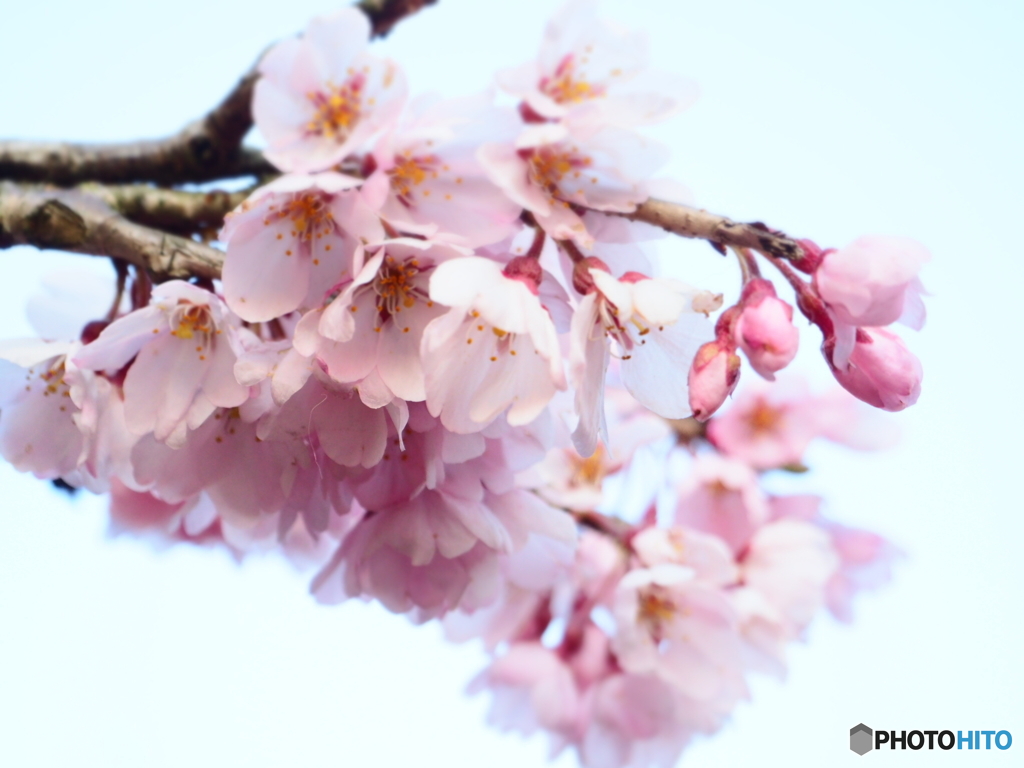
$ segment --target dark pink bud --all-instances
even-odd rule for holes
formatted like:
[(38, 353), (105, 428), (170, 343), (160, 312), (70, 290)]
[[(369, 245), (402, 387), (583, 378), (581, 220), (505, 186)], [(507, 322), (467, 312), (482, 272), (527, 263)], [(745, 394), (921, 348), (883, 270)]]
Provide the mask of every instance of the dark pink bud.
[(723, 404), (738, 382), (740, 372), (741, 360), (735, 353), (735, 347), (726, 339), (722, 338), (703, 344), (696, 354), (688, 375), (689, 401), (694, 416), (699, 422), (707, 421)]
[(611, 271), (607, 264), (597, 257), (590, 256), (576, 262), (573, 271), (573, 288), (582, 295), (587, 295), (596, 289), (593, 279), (590, 274), (590, 269), (599, 269), (604, 271), (610, 273)]
[(530, 288), (533, 293), (537, 295), (543, 275), (543, 271), (537, 259), (527, 256), (519, 256), (510, 260), (502, 272), (507, 278), (521, 281)]
[(899, 411), (915, 403), (919, 397), (923, 373), (920, 361), (908, 350), (900, 337), (883, 328), (857, 328), (856, 342), (845, 370), (833, 366), (833, 373), (838, 381), (845, 389), (858, 398), (876, 407), (889, 411)]
[(742, 309), (734, 327), (735, 339), (756, 372), (768, 380), (774, 380), (774, 374), (788, 365), (796, 355), (799, 341), (799, 332), (792, 324), (793, 308), (787, 303), (778, 299), (773, 285), (768, 280), (752, 279), (745, 285), (741, 302)]

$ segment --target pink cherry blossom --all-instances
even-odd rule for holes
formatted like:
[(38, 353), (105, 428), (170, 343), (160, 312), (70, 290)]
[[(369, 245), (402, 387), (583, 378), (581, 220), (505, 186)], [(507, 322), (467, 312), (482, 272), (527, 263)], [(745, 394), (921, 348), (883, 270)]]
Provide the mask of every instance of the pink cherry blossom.
[(920, 394), (923, 373), (920, 361), (908, 350), (900, 337), (884, 328), (857, 328), (856, 333), (856, 343), (849, 357), (846, 368), (833, 366), (833, 373), (840, 384), (853, 395), (871, 405), (889, 411), (900, 411), (916, 402)]
[(239, 408), (218, 410), (199, 427), (189, 432), (180, 446), (171, 448), (147, 434), (136, 443), (131, 454), (134, 484), (167, 503), (181, 503), (202, 493), (208, 496), (220, 519), (242, 528), (251, 526), (260, 517), (277, 513), (283, 507), (287, 494), (282, 478), (287, 468), (292, 464), (297, 447), (282, 441), (262, 441), (258, 439), (256, 425), (244, 419)]
[(368, 250), (374, 254), (366, 259), (358, 274), (325, 309), (308, 314), (298, 326), (294, 341), (296, 350), (307, 356), (314, 355), (332, 379), (344, 383), (365, 382), (371, 375), (379, 378), (385, 402), (397, 397), (411, 401), (423, 401), (426, 397), (423, 369), (420, 358), (420, 346), (425, 326), (444, 313), (445, 308), (429, 298), (429, 281), (434, 267), (446, 260), (468, 255), (466, 250), (426, 240), (402, 238), (371, 245)]
[(471, 684), (471, 691), (489, 688), (494, 697), (488, 720), (502, 730), (514, 730), (526, 735), (532, 734), (539, 728), (561, 735), (568, 740), (575, 736), (580, 716), (581, 697), (571, 669), (557, 654), (536, 642), (514, 644)]
[(366, 405), (359, 391), (333, 382), (321, 372), (308, 378), (303, 386), (278, 409), (258, 424), (257, 437), (267, 441), (308, 440), (315, 435), (316, 444), (331, 460), (344, 467), (372, 467), (381, 461), (387, 446), (389, 430), (393, 428), (404, 428), (408, 413), (404, 407), (378, 404)]
[(596, 18), (597, 3), (592, 0), (575, 0), (566, 3), (558, 14), (548, 23), (538, 59), (522, 66), (498, 72), (498, 81), (501, 87), (523, 101), (533, 115), (548, 119), (561, 119), (575, 115), (592, 113), (595, 121), (634, 125), (656, 122), (689, 105), (697, 98), (697, 88), (693, 82), (653, 74), (646, 70), (648, 56), (646, 34), (621, 29)]
[(500, 496), (479, 490), (477, 498), (464, 492), (473, 485), (472, 469), (453, 477), (436, 490), (426, 490), (407, 501), (365, 516), (314, 582), (314, 589), (331, 600), (362, 595), (373, 595), (395, 612), (413, 611), (422, 619), (437, 617), (457, 607), (470, 612), (494, 602), (498, 597), (501, 581), (498, 553), (523, 549), (531, 532), (560, 541), (573, 541), (574, 533), (564, 514), (550, 508), (531, 495), (517, 490)]
[(244, 320), (251, 322), (267, 321), (301, 308), (319, 306), (327, 292), (338, 283), (353, 278), (355, 252), (361, 241), (382, 239), (384, 233), (377, 217), (354, 189), (360, 180), (335, 173), (313, 175), (286, 175), (259, 189), (228, 217), (220, 236), (227, 246), (223, 275), (224, 297), (229, 307)]
[(20, 471), (29, 471), (41, 478), (53, 479), (69, 474), (77, 468), (85, 458), (87, 448), (85, 440), (74, 419), (78, 410), (71, 398), (70, 385), (66, 379), (67, 356), (74, 354), (78, 344), (26, 340), (19, 342), (7, 342), (0, 346), (0, 394), (0, 455)]
[(852, 600), (858, 592), (875, 589), (890, 581), (894, 564), (902, 554), (894, 545), (881, 536), (869, 531), (849, 527), (836, 523), (828, 523), (826, 529), (839, 558), (839, 568), (825, 588), (825, 598), (828, 609), (838, 620), (848, 623), (852, 621)]
[(748, 586), (742, 586), (730, 592), (729, 596), (738, 617), (738, 627), (742, 645), (741, 652), (746, 667), (752, 671), (771, 675), (782, 680), (786, 673), (786, 649), (793, 638), (781, 612), (758, 590)]
[(394, 62), (373, 56), (366, 51), (371, 28), (366, 15), (354, 8), (345, 8), (328, 16), (317, 17), (308, 24), (302, 37), (281, 41), (265, 55), (259, 65), (260, 78), (255, 87), (252, 109), (256, 124), (269, 145), (265, 152), (268, 159), (284, 171), (305, 173), (330, 169), (366, 143), (379, 131), (386, 128), (395, 120), (404, 100), (406, 89), (404, 75)]
[(75, 364), (84, 369), (114, 373), (130, 362), (124, 381), (125, 418), (129, 430), (138, 436), (153, 432), (155, 440), (166, 441), (172, 446), (183, 444), (188, 429), (198, 428), (218, 407), (229, 408), (241, 405), (249, 396), (248, 388), (238, 384), (233, 375), (238, 321), (213, 293), (181, 281), (170, 281), (154, 288), (152, 304), (119, 319), (106, 328), (95, 341), (83, 347), (74, 357)]
[(907, 238), (865, 236), (838, 250), (826, 252), (814, 274), (814, 283), (819, 293), (841, 323), (856, 326), (885, 326), (899, 320), (918, 331), (924, 324), (925, 312), (921, 296), (923, 290), (917, 273), (930, 259), (930, 254), (921, 244)]
[(721, 415), (708, 422), (708, 437), (720, 450), (745, 462), (757, 469), (767, 469), (800, 463), (810, 442), (821, 433), (822, 407), (817, 398), (812, 397), (807, 386), (794, 381), (774, 386), (751, 386)]
[(163, 543), (184, 542), (216, 544), (225, 544), (212, 502), (206, 496), (196, 496), (184, 501), (168, 503), (147, 492), (135, 490), (115, 480), (111, 486), (110, 527), (112, 534), (163, 535)]
[(571, 333), (570, 363), (576, 394), (576, 409), (580, 419), (572, 439), (582, 456), (593, 454), (600, 436), (607, 442), (607, 435), (602, 435), (604, 381), (611, 352), (609, 342), (615, 341), (620, 357), (620, 375), (627, 390), (645, 407), (666, 418), (683, 418), (691, 413), (687, 389), (679, 383), (693, 361), (700, 345), (712, 335), (712, 328), (702, 310), (715, 304), (708, 294), (669, 278), (649, 278), (632, 272), (617, 280), (604, 269), (581, 262), (583, 279), (590, 282), (590, 290), (580, 302), (574, 315)]
[(744, 581), (760, 593), (780, 612), (792, 636), (798, 636), (824, 603), (826, 586), (838, 569), (839, 560), (827, 534), (816, 526), (796, 520), (783, 520), (765, 525), (752, 538), (748, 552), (743, 561)]
[(716, 586), (728, 586), (737, 582), (738, 572), (731, 549), (720, 537), (678, 527), (666, 529), (650, 526), (631, 539), (631, 548), (644, 565), (651, 567), (667, 563), (685, 566), (693, 570), (693, 578), (701, 582)]
[(607, 394), (611, 425), (607, 430), (609, 437), (608, 445), (598, 444), (591, 456), (583, 457), (572, 447), (556, 447), (549, 452), (542, 463), (538, 464), (529, 472), (528, 481), (540, 495), (555, 505), (581, 511), (593, 510), (599, 507), (604, 499), (603, 485), (606, 478), (614, 476), (629, 466), (635, 452), (641, 448), (669, 437), (671, 431), (666, 421), (643, 408), (623, 390), (612, 389)]
[(697, 581), (693, 569), (668, 563), (645, 569), (633, 570), (622, 579), (616, 592), (615, 601), (616, 633), (611, 644), (619, 663), (627, 671), (640, 674), (651, 673), (670, 683), (688, 696), (698, 700), (711, 699), (719, 694), (729, 676), (741, 674), (739, 664), (739, 647), (735, 630), (735, 614), (722, 592)]
[(676, 524), (713, 534), (725, 541), (735, 553), (740, 552), (747, 544), (754, 533), (768, 518), (767, 502), (757, 483), (757, 476), (745, 463), (714, 455), (701, 455), (695, 459), (689, 476), (681, 486), (675, 517)]
[(441, 233), (469, 246), (478, 246), (497, 242), (512, 234), (522, 208), (488, 178), (476, 157), (477, 150), (484, 142), (513, 141), (520, 124), (512, 111), (491, 106), (489, 94), (476, 97), (454, 100), (418, 99), (410, 105), (410, 115), (393, 131), (385, 135), (374, 148), (372, 160), (376, 168), (364, 184), (362, 194), (391, 226), (404, 232), (430, 236)]
[(801, 463), (805, 452), (812, 440), (819, 437), (861, 450), (880, 449), (892, 445), (895, 439), (894, 426), (888, 419), (863, 405), (840, 388), (835, 387), (822, 394), (813, 394), (802, 380), (788, 379), (771, 386), (755, 382), (746, 388), (728, 409), (708, 422), (707, 436), (721, 452), (746, 462), (756, 469), (769, 469)]
[(69, 388), (71, 399), (78, 409), (73, 418), (85, 441), (85, 456), (75, 472), (64, 478), (73, 486), (86, 488), (94, 493), (106, 493), (114, 482), (132, 483), (131, 451), (139, 438), (128, 429), (121, 388), (107, 378), (92, 371), (79, 369), (73, 362), (65, 360), (65, 381)]
[(594, 241), (574, 206), (601, 211), (629, 212), (650, 196), (643, 183), (666, 159), (661, 146), (634, 133), (610, 126), (598, 127), (565, 123), (527, 126), (515, 142), (486, 144), (480, 148), (477, 156), (491, 178), (514, 201), (531, 212), (539, 225), (555, 239), (573, 240), (581, 247), (590, 249)]
[(617, 768), (621, 766), (669, 766), (676, 763), (683, 748), (693, 733), (681, 722), (682, 702), (679, 693), (661, 679), (652, 676), (620, 673), (610, 675), (595, 686), (590, 705), (590, 718), (579, 750), (581, 761), (589, 768)]
[(452, 308), (447, 313), (431, 322), (424, 331), (421, 352), (426, 378), (426, 401), (432, 415), (438, 416), (447, 428), (457, 432), (480, 431), (506, 409), (508, 424), (523, 425), (536, 418), (558, 390), (566, 386), (556, 331), (550, 315), (536, 294), (540, 281), (539, 266), (535, 277), (511, 275), (498, 264), (480, 256), (447, 261), (436, 268), (430, 279), (430, 299)]

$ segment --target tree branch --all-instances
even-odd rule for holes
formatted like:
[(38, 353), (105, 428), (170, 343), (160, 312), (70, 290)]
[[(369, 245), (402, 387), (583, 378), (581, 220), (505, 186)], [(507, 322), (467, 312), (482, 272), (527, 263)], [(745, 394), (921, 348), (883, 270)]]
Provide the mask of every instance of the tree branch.
[(649, 223), (682, 237), (704, 239), (720, 247), (735, 246), (753, 249), (771, 256), (788, 260), (801, 259), (804, 254), (798, 242), (770, 229), (759, 223), (737, 223), (725, 217), (680, 204), (672, 203), (652, 198), (639, 205), (634, 212), (618, 214), (631, 220)]
[[(18, 141), (0, 141), (0, 179), (23, 182), (39, 182), (70, 187), (88, 181), (116, 184), (132, 182), (149, 182), (164, 185), (198, 182), (252, 175), (259, 176), (278, 172), (257, 150), (240, 146), (253, 124), (250, 106), (258, 72), (255, 64), (218, 105), (204, 117), (188, 125), (175, 135), (162, 139), (110, 144), (42, 143)], [(385, 37), (400, 20), (437, 0), (363, 0), (357, 5), (371, 19), (373, 37)]]
[(103, 185), (91, 182), (77, 186), (78, 190), (101, 200), (126, 218), (136, 223), (183, 235), (202, 234), (217, 230), (223, 225), (225, 216), (243, 202), (251, 191), (244, 191), (231, 193), (222, 191), (192, 192), (165, 189), (144, 185)]
[(16, 181), (49, 183), (61, 186), (70, 186), (87, 181), (110, 183), (147, 182), (169, 185), (251, 175), (263, 175), (277, 172), (257, 150), (241, 147), (241, 141), (252, 125), (249, 103), (257, 76), (254, 67), (238, 82), (233, 90), (205, 117), (188, 125), (178, 133), (168, 138), (111, 144), (42, 143), (0, 140), (0, 178)]
[(18, 245), (30, 245), (42, 249), (54, 249), (114, 258), (127, 262), (147, 271), (157, 280), (195, 277), (218, 278), (223, 261), (223, 253), (205, 244), (140, 225), (127, 220), (99, 198), (77, 190), (40, 190), (0, 181), (0, 249)]

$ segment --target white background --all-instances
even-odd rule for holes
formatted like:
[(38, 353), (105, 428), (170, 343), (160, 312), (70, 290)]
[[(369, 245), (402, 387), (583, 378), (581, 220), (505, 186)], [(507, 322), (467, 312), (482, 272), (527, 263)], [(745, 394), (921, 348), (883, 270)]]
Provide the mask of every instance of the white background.
[[(891, 588), (860, 601), (852, 628), (821, 620), (794, 654), (787, 682), (756, 681), (753, 699), (717, 737), (696, 744), (683, 759), (686, 766), (824, 766), (854, 761), (1018, 765), (1024, 741), (1022, 594), (1020, 304), (1024, 255), (1021, 245), (1022, 6), (1009, 0), (655, 1), (604, 0), (604, 15), (649, 31), (658, 66), (698, 79), (704, 94), (695, 108), (655, 131), (675, 151), (671, 174), (690, 185), (701, 205), (742, 219), (758, 219), (825, 245), (843, 245), (861, 233), (905, 234), (923, 240), (935, 254), (923, 277), (932, 294), (926, 331), (907, 337), (927, 371), (921, 402), (897, 418), (905, 433), (900, 449), (875, 456), (816, 448), (806, 486), (825, 493), (834, 517), (884, 532), (908, 553)], [(483, 726), (485, 702), (461, 693), (484, 659), (476, 647), (446, 645), (435, 626), (416, 628), (374, 606), (317, 607), (305, 592), (306, 579), (276, 560), (254, 560), (239, 567), (223, 554), (185, 547), (155, 553), (145, 542), (106, 539), (102, 500), (82, 496), (71, 502), (3, 465), (0, 487), (0, 764), (16, 766), (425, 766), (524, 768), (545, 764), (545, 743), (500, 735)], [(140, 4), (96, 1), (6, 4), (0, 22), (0, 136), (40, 139), (112, 140), (165, 135), (212, 106), (265, 46), (337, 4), (313, 0)], [(442, 0), (436, 7), (405, 23), (380, 47), (407, 68), (412, 89), (464, 95), (485, 87), (492, 70), (531, 58), (553, 4), (544, 0)], [(1009, 729), (1016, 740), (1010, 751), (853, 754), (846, 749), (848, 729), (860, 721), (883, 729)], [(19, 249), (0, 253), (0, 336), (28, 335), (22, 307), (43, 273), (87, 259)], [(690, 281), (723, 290), (736, 282), (734, 270), (704, 245), (678, 243), (663, 253)], [(819, 380), (827, 379), (810, 330), (797, 364)]]

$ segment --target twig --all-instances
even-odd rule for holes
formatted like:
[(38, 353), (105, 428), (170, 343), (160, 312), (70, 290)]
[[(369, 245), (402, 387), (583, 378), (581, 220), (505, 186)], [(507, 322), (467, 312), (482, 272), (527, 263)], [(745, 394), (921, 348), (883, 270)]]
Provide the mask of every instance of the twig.
[(799, 243), (758, 223), (737, 223), (725, 217), (687, 206), (650, 198), (631, 213), (617, 214), (632, 220), (646, 222), (660, 227), (674, 234), (689, 238), (703, 239), (719, 246), (734, 246), (754, 249), (764, 254), (788, 260), (800, 259), (805, 255)]
[(0, 182), (0, 249), (18, 245), (30, 245), (42, 249), (56, 249), (122, 260), (148, 272), (157, 280), (197, 277), (212, 279), (220, 276), (223, 254), (214, 248), (190, 239), (166, 233), (128, 221), (100, 199), (77, 190), (42, 190), (24, 187), (7, 182)]

